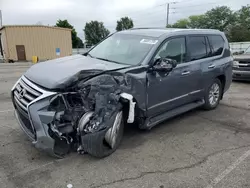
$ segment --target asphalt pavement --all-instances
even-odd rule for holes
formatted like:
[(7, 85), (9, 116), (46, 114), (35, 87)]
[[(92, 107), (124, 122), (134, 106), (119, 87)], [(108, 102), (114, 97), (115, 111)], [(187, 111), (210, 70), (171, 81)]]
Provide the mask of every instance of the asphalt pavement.
[(73, 152), (62, 159), (53, 158), (33, 147), (15, 120), (13, 113), (13, 108), (10, 97), (10, 91), (13, 85), (31, 64), (27, 63), (2, 64), (0, 66), (0, 184), (0, 188), (36, 188), (51, 187), (66, 188), (71, 184), (75, 188), (83, 188), (87, 187), (96, 188), (167, 188), (171, 187), (176, 188), (223, 188), (250, 187), (250, 97), (250, 83), (234, 82), (218, 108), (212, 111), (205, 111), (197, 109), (165, 122), (149, 131), (142, 131), (132, 126), (126, 127), (124, 138), (120, 147), (115, 153), (105, 159), (96, 159), (88, 155), (79, 155)]

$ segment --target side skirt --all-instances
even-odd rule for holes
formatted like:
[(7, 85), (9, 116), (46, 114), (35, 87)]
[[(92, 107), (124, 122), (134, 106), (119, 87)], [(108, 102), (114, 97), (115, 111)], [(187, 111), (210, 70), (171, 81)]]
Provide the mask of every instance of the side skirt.
[(169, 111), (168, 111), (157, 116), (151, 117), (146, 120), (144, 124), (139, 128), (144, 129), (150, 129), (160, 123), (166, 120), (176, 116), (184, 113), (201, 106), (205, 104), (205, 102), (203, 99), (192, 103), (187, 104)]

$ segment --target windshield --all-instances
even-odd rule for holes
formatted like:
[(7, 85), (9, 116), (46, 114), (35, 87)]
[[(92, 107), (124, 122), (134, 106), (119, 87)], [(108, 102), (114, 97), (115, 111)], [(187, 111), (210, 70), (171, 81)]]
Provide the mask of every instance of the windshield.
[(245, 54), (250, 54), (250, 45), (245, 52)]
[(102, 42), (93, 49), (88, 53), (91, 57), (119, 63), (124, 64), (132, 65), (136, 65), (140, 63), (145, 57), (153, 46), (154, 45), (158, 42), (155, 38), (151, 37), (151, 38), (147, 37), (134, 35), (122, 34), (117, 33), (111, 36)]

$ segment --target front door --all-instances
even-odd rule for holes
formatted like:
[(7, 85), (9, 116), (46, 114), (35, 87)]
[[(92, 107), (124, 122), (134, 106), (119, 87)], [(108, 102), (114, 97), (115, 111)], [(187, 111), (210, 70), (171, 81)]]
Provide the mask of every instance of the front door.
[(197, 82), (200, 78), (201, 74), (200, 69), (200, 64), (196, 64), (192, 62), (188, 62), (187, 58), (186, 41), (185, 37), (179, 37), (177, 38), (172, 38), (163, 43), (160, 49), (156, 54), (155, 58), (170, 58), (176, 60), (178, 64), (170, 73), (165, 73), (155, 72), (147, 74), (148, 84), (148, 89), (147, 87), (148, 95), (148, 116), (151, 117), (162, 113), (180, 106), (189, 103), (193, 100), (191, 94), (199, 91), (199, 87)]
[(16, 45), (16, 48), (18, 61), (26, 61), (26, 58), (25, 49), (24, 45)]

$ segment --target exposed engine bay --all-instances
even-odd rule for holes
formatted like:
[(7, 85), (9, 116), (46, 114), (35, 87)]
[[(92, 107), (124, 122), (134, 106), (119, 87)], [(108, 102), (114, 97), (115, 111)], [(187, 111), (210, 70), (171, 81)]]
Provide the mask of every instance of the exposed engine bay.
[(123, 128), (116, 126), (123, 126), (123, 120), (125, 120), (129, 123), (134, 123), (134, 117), (135, 103), (133, 100), (133, 96), (127, 93), (123, 92), (127, 86), (126, 81), (119, 76), (108, 74), (103, 74), (86, 81), (84, 80), (74, 85), (70, 90), (70, 92), (62, 92), (51, 98), (47, 111), (43, 114), (46, 116), (49, 134), (55, 141), (54, 151), (57, 155), (62, 156), (68, 153), (72, 148), (80, 153), (80, 154), (87, 153), (97, 157), (104, 157), (112, 153), (116, 148), (120, 141), (119, 139), (113, 137), (118, 136), (116, 131), (123, 131)]

